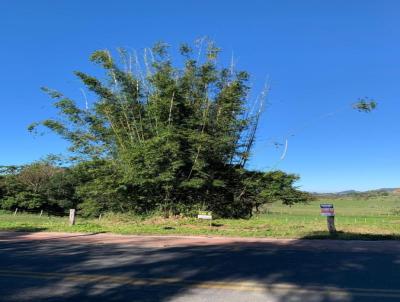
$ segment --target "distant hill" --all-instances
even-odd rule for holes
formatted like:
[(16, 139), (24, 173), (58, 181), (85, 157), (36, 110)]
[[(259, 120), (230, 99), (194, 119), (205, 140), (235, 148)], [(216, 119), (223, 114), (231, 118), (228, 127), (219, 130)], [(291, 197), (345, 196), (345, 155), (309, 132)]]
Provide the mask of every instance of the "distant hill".
[(333, 194), (340, 195), (347, 195), (361, 193), (361, 191), (351, 190), (346, 190), (348, 191), (343, 191), (335, 193)]
[(396, 194), (400, 194), (400, 188), (379, 188), (381, 189), (369, 190), (365, 191), (349, 190), (337, 192), (327, 193), (321, 193), (311, 192), (311, 194), (315, 196), (326, 197), (341, 197), (345, 196), (364, 195), (370, 195), (368, 194), (375, 195), (379, 195), (382, 193)]

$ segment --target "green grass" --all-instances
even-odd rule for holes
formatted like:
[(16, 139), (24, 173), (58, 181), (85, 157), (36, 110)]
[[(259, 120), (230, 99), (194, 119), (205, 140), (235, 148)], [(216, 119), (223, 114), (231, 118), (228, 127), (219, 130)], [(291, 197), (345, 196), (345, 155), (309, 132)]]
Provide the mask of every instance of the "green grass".
[[(11, 213), (0, 212), (0, 230), (37, 231), (90, 232), (109, 232), (123, 234), (149, 234), (172, 235), (201, 235), (224, 236), (290, 238), (328, 238), (351, 239), (400, 239), (400, 217), (399, 213), (400, 203), (400, 197), (390, 196), (392, 197), (377, 198), (365, 200), (345, 199), (339, 199), (328, 201), (315, 201), (308, 204), (297, 205), (289, 207), (278, 204), (272, 204), (267, 209), (267, 213), (257, 215), (250, 219), (215, 219), (211, 227), (208, 221), (178, 217), (166, 219), (159, 217), (144, 218), (132, 215), (110, 214), (103, 215), (102, 219), (87, 219), (78, 217), (76, 226), (69, 227), (67, 217), (49, 217), (45, 215), (19, 213), (15, 216)], [(329, 236), (326, 231), (326, 218), (319, 215), (319, 204), (321, 203), (331, 202), (335, 205), (336, 217), (336, 226), (339, 232), (336, 237)]]

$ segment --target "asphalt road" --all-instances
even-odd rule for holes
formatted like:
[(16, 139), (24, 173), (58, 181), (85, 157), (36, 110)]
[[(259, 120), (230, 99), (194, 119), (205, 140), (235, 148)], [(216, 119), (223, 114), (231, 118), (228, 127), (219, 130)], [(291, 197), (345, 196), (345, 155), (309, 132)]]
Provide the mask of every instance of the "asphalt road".
[(400, 301), (400, 242), (352, 242), (307, 240), (301, 241), (257, 241), (225, 240), (203, 238), (183, 240), (178, 238), (138, 237), (129, 240), (121, 236), (116, 239), (109, 235), (64, 235), (61, 239), (59, 235), (49, 234), (37, 237), (22, 233), (0, 233), (0, 301), (190, 301), (233, 301), (269, 301), (273, 302), (292, 301), (318, 302), (323, 301)]

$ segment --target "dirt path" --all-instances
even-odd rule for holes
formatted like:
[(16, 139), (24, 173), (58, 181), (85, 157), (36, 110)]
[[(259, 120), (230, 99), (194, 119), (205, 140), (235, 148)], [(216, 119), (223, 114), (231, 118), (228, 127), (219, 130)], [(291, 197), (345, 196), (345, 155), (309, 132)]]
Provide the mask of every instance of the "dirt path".
[(148, 235), (144, 236), (136, 235), (122, 235), (106, 233), (78, 233), (36, 232), (32, 233), (26, 232), (0, 232), (0, 242), (46, 241), (65, 241), (71, 243), (115, 244), (132, 245), (136, 247), (166, 248), (173, 247), (204, 246), (226, 246), (239, 248), (242, 247), (262, 247), (286, 249), (317, 250), (321, 250), (355, 252), (362, 252), (364, 251), (373, 252), (389, 253), (400, 252), (400, 241), (371, 241), (349, 240), (322, 240), (255, 238), (225, 237), (185, 236), (152, 236)]

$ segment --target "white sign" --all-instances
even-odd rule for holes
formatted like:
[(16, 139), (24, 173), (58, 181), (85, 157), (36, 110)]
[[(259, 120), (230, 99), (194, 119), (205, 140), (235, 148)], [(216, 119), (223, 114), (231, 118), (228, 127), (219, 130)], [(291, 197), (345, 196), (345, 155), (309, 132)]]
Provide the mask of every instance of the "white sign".
[(212, 212), (202, 211), (200, 211), (197, 217), (199, 218), (197, 219), (201, 219), (212, 220)]

